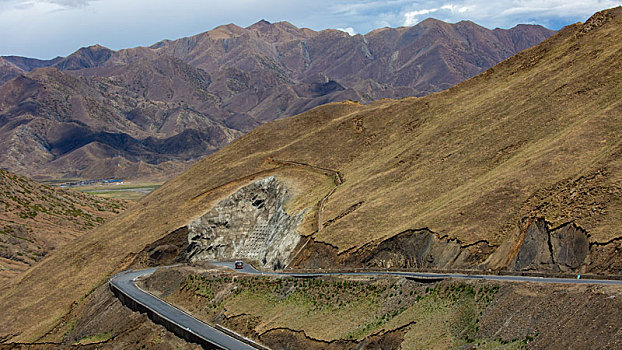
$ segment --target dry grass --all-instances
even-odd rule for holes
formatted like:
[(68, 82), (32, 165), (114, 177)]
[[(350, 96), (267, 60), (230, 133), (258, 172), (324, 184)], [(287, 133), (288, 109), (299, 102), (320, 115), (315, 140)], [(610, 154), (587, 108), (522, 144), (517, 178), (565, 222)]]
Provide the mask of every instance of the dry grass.
[(99, 226), (126, 208), (129, 203), (99, 198), (74, 191), (50, 187), (21, 176), (0, 170), (0, 276), (6, 277), (18, 274), (35, 264), (54, 249)]
[[(405, 229), (425, 227), (470, 242), (482, 239), (498, 244), (516, 230), (518, 221), (525, 215), (540, 215), (558, 222), (574, 220), (589, 231), (592, 240), (603, 241), (622, 235), (619, 223), (622, 218), (622, 159), (620, 155), (622, 110), (622, 8), (599, 14), (591, 23), (571, 26), (538, 46), (520, 53), (479, 76), (447, 91), (419, 99), (385, 100), (366, 105), (349, 102), (326, 105), (303, 114), (264, 125), (193, 166), (186, 172), (141, 200), (129, 211), (102, 227), (61, 249), (0, 291), (0, 308), (4, 313), (0, 334), (20, 334), (14, 340), (33, 340), (48, 331), (77, 299), (129, 264), (133, 255), (145, 246), (202, 214), (221, 198), (253, 179), (278, 172), (275, 166), (264, 162), (268, 157), (302, 162), (338, 170), (344, 174), (345, 182), (327, 202), (324, 218), (335, 218), (356, 202), (365, 201), (361, 207), (315, 235), (316, 239), (332, 243), (343, 250), (393, 235)], [(312, 207), (327, 185), (324, 177), (307, 185), (292, 202), (295, 207)], [(300, 177), (290, 175), (291, 181), (305, 183), (308, 172)], [(608, 195), (591, 196), (595, 192)]]
[(329, 341), (344, 339), (351, 340), (361, 340), (371, 335), (406, 327), (411, 337), (420, 337), (415, 344), (439, 348), (445, 348), (460, 343), (473, 343), (475, 336), (479, 313), (493, 300), (498, 286), (484, 284), (475, 286), (463, 283), (446, 283), (428, 287), (424, 285), (395, 278), (386, 278), (378, 280), (353, 280), (348, 278), (302, 279), (240, 276), (235, 279), (225, 275), (206, 275), (188, 274), (178, 289), (165, 297), (168, 301), (182, 307), (205, 321), (221, 320), (223, 315), (229, 318), (244, 316), (253, 319), (252, 330), (253, 334), (262, 334), (276, 328), (304, 330), (306, 335), (314, 339)]

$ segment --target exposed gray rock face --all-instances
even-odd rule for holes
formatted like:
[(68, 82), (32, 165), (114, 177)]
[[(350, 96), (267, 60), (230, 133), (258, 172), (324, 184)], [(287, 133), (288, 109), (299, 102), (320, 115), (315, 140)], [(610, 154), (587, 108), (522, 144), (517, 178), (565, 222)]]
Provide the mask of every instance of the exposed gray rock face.
[(469, 244), (465, 244), (455, 239), (440, 235), (425, 228), (421, 229), (407, 230), (380, 242), (373, 242), (353, 251), (339, 253), (337, 248), (329, 244), (311, 239), (292, 263), (294, 268), (310, 269), (344, 267), (362, 267), (396, 269), (469, 269), (480, 265), (497, 247), (485, 241), (480, 241)]
[(500, 269), (514, 271), (527, 271), (549, 273), (563, 273), (600, 274), (605, 272), (609, 275), (622, 274), (622, 264), (618, 258), (622, 249), (622, 237), (618, 237), (606, 242), (590, 242), (590, 236), (585, 230), (573, 223), (568, 223), (555, 228), (550, 228), (550, 224), (543, 218), (529, 220), (522, 230), (499, 246), (491, 244), (485, 240), (467, 243), (438, 234), (426, 228), (422, 229), (407, 230), (379, 242), (372, 242), (357, 249), (341, 252), (331, 244), (310, 239), (291, 266), (295, 268), (310, 269), (345, 267), (362, 267), (396, 269), (460, 269), (479, 270)]
[(245, 259), (255, 261), (268, 268), (277, 269), (285, 266), (291, 254), (300, 240), (300, 235), (296, 232), (296, 228), (302, 220), (304, 211), (292, 216), (288, 215), (283, 209), (283, 205), (289, 197), (288, 192), (284, 185), (274, 177), (268, 177), (246, 186), (220, 202), (200, 218), (193, 221), (188, 225), (188, 241), (189, 245), (186, 252), (186, 259), (193, 262), (200, 261), (235, 259)]
[(460, 245), (457, 241), (440, 238), (436, 235), (428, 230), (415, 230), (405, 232), (384, 241), (377, 247), (372, 255), (362, 260), (367, 265), (377, 266), (387, 268), (428, 268), (432, 267), (437, 268), (442, 268), (446, 267), (456, 260), (461, 253)]
[(522, 270), (531, 269), (538, 270), (543, 267), (548, 268), (552, 263), (552, 256), (550, 246), (549, 234), (546, 222), (543, 220), (537, 220), (528, 226), (523, 243), (517, 256), (514, 268), (516, 270)]
[(535, 270), (539, 271), (564, 272), (576, 271), (585, 263), (590, 250), (589, 241), (589, 237), (585, 231), (573, 224), (567, 224), (555, 229), (551, 230), (544, 219), (537, 219), (529, 225), (525, 234), (524, 240), (519, 251), (514, 264), (514, 270)]
[(483, 241), (468, 245), (464, 245), (458, 240), (439, 235), (427, 229), (408, 230), (381, 242), (377, 245), (366, 247), (360, 251), (356, 252), (346, 259), (346, 263), (360, 261), (363, 266), (389, 268), (412, 268), (419, 269), (423, 268), (434, 269), (467, 268), (479, 263), (493, 251), (494, 247)]
[(585, 231), (573, 224), (569, 224), (552, 231), (550, 236), (553, 253), (553, 262), (556, 263), (561, 271), (573, 271), (579, 269), (585, 262), (590, 250), (588, 234)]

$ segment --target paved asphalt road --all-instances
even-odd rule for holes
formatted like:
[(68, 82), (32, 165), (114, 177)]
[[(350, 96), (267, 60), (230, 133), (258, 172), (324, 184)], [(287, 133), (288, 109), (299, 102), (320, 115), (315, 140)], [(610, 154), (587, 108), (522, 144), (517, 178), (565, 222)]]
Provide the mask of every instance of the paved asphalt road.
[[(446, 273), (448, 274), (432, 273), (400, 272), (398, 271), (381, 271), (375, 272), (371, 271), (361, 272), (352, 272), (296, 273), (260, 272), (248, 264), (245, 264), (243, 269), (238, 269), (237, 271), (250, 274), (277, 275), (296, 277), (306, 277), (338, 275), (351, 275), (358, 276), (381, 275), (388, 275), (426, 279), (444, 279), (448, 278), (465, 279), (479, 279), (500, 281), (521, 282), (550, 283), (581, 284), (593, 284), (622, 285), (622, 280), (609, 280), (587, 279), (539, 277), (523, 276), (501, 275), (473, 275)], [(223, 266), (235, 269), (234, 262), (215, 262), (211, 264), (219, 266)]]
[[(110, 283), (114, 285), (132, 298), (158, 314), (197, 335), (225, 349), (257, 349), (250, 345), (224, 333), (200, 321), (144, 291), (138, 288), (134, 282), (135, 278), (152, 274), (157, 268), (144, 270), (123, 272), (110, 278)], [(337, 275), (367, 276), (380, 275), (389, 275), (432, 280), (449, 278), (464, 279), (478, 279), (499, 281), (549, 283), (584, 284), (622, 285), (622, 280), (606, 280), (536, 277), (522, 276), (480, 275), (426, 273), (381, 271), (377, 272), (344, 272), (292, 273), (264, 272), (257, 270), (249, 264), (245, 264), (243, 269), (235, 269), (234, 262), (217, 262), (213, 265), (228, 267), (242, 273), (261, 275), (271, 275), (295, 277), (313, 277)]]
[(139, 277), (149, 275), (155, 272), (156, 268), (137, 271), (130, 271), (115, 275), (110, 279), (110, 283), (113, 284), (136, 301), (147, 307), (161, 316), (195, 334), (224, 349), (240, 349), (244, 350), (249, 349), (253, 350), (257, 349), (210, 326), (194, 318), (188, 314), (172, 306), (144, 291), (140, 289), (135, 285), (134, 280)]

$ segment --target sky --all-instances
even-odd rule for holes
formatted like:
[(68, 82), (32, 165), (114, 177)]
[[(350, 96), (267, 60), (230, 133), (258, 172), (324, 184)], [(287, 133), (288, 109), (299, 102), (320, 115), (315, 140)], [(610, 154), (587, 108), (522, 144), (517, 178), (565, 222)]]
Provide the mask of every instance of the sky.
[(194, 35), (224, 24), (233, 23), (245, 27), (262, 19), (272, 22), (287, 21), (299, 27), (305, 27), (317, 30), (336, 28), (352, 34), (364, 34), (376, 28), (387, 27), (412, 26), (429, 17), (453, 23), (463, 20), (469, 20), (488, 28), (510, 28), (518, 24), (538, 24), (557, 30), (568, 24), (584, 21), (597, 11), (622, 5), (622, 0), (411, 0), (186, 0), (0, 0), (0, 55), (15, 55), (46, 59), (70, 54), (81, 47), (98, 44), (115, 50), (139, 46), (148, 46), (164, 39), (174, 39)]

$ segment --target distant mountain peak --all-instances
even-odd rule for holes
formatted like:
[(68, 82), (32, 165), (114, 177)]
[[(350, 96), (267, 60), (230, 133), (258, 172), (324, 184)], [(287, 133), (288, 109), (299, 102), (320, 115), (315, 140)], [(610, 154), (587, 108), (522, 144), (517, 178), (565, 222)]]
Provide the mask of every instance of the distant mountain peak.
[(81, 48), (72, 54), (56, 63), (57, 67), (62, 70), (76, 70), (100, 66), (110, 58), (114, 53), (116, 52), (98, 44), (93, 45)]
[(97, 50), (111, 50), (99, 44), (95, 44), (85, 47), (86, 49)]
[(269, 30), (275, 27), (273, 24), (268, 21), (264, 19), (261, 20), (247, 27), (246, 29), (253, 30), (263, 31), (264, 30)]
[[(244, 31), (244, 28), (240, 27), (232, 23), (227, 24), (219, 26), (207, 32), (202, 34), (206, 34), (213, 39), (224, 39), (242, 35)], [(179, 39), (182, 40), (184, 39)], [(174, 42), (176, 41), (171, 41)]]
[(253, 25), (271, 25), (272, 23), (264, 19), (262, 19), (260, 20)]
[(415, 26), (425, 24), (433, 24), (446, 25), (450, 23), (448, 23), (432, 17), (429, 17), (416, 24), (415, 25)]
[(78, 53), (93, 52), (114, 52), (114, 51), (110, 49), (99, 44), (95, 44), (83, 47), (82, 47), (72, 54), (73, 55)]

